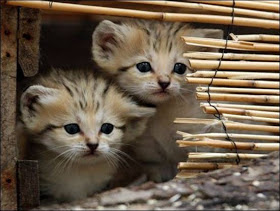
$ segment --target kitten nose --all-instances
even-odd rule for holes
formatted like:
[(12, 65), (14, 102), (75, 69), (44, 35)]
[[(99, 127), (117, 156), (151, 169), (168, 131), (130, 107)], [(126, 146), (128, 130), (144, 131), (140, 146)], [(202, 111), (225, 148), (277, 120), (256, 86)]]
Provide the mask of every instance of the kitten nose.
[(170, 84), (170, 82), (166, 82), (160, 81), (158, 83), (163, 90), (165, 90)]
[(90, 149), (90, 150), (92, 154), (97, 148), (99, 144), (96, 144), (88, 143), (86, 144), (89, 149)]

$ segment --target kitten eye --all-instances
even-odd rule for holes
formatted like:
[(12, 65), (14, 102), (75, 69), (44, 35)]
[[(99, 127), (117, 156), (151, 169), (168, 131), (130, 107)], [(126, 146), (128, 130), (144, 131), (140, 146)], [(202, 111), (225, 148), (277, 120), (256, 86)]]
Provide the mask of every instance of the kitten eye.
[(64, 128), (66, 132), (72, 135), (80, 132), (80, 129), (78, 124), (73, 123), (71, 124), (65, 125)]
[(102, 125), (100, 131), (105, 134), (109, 134), (113, 131), (114, 127), (115, 126), (109, 123), (105, 123), (103, 124)]
[(176, 63), (174, 66), (173, 72), (174, 71), (176, 73), (181, 75), (185, 73), (186, 71), (186, 65), (181, 63)]
[(143, 72), (148, 72), (152, 70), (151, 66), (149, 62), (143, 62), (136, 64), (136, 66), (139, 71), (145, 73)]

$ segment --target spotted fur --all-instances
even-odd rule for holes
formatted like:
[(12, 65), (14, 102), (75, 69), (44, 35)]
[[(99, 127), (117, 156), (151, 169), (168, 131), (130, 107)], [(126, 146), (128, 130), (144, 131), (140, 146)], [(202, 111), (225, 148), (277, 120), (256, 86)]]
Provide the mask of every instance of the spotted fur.
[[(125, 161), (120, 150), (122, 144), (140, 135), (144, 131), (146, 122), (148, 117), (154, 114), (154, 109), (137, 105), (137, 104), (118, 90), (116, 86), (109, 81), (95, 75), (89, 71), (67, 71), (55, 69), (47, 76), (42, 77), (37, 80), (36, 84), (29, 87), (21, 96), (20, 107), (21, 114), (18, 128), (19, 140), (23, 142), (27, 142), (28, 149), (26, 153), (26, 158), (39, 160), (40, 172), (40, 181), (42, 193), (49, 195), (60, 201), (68, 201), (85, 197), (97, 191), (104, 189), (110, 180), (118, 164)], [(68, 133), (64, 125), (74, 124), (79, 125), (79, 131), (74, 134)], [(101, 128), (104, 123), (109, 123), (114, 126), (113, 131), (109, 134), (102, 132)], [(87, 144), (98, 145), (94, 152)]]
[[(192, 71), (187, 58), (183, 57), (183, 53), (190, 51), (216, 51), (213, 49), (187, 45), (182, 41), (181, 36), (187, 36), (217, 38), (221, 38), (223, 34), (221, 30), (211, 29), (196, 29), (185, 23), (178, 23), (136, 20), (134, 21), (124, 21), (120, 23), (114, 23), (106, 20), (100, 23), (93, 34), (93, 44), (92, 48), (93, 60), (108, 73), (112, 76), (117, 83), (126, 91), (140, 100), (148, 103), (157, 104), (157, 113), (149, 121), (146, 132), (136, 140), (135, 157), (142, 162), (149, 179), (159, 182), (173, 178), (176, 173), (176, 167), (178, 162), (186, 159), (187, 154), (185, 150), (179, 148), (175, 142), (177, 138), (176, 131), (183, 130), (190, 133), (197, 129), (192, 126), (181, 128), (173, 123), (174, 119), (178, 117), (196, 117), (203, 116), (194, 95), (194, 86), (187, 84), (185, 80), (186, 74)], [(142, 62), (149, 62), (151, 66), (151, 71), (147, 72), (140, 72), (135, 65)], [(173, 70), (176, 63), (184, 64), (187, 68), (186, 72), (182, 74), (178, 74)], [(159, 82), (162, 81), (170, 83), (163, 93)]]

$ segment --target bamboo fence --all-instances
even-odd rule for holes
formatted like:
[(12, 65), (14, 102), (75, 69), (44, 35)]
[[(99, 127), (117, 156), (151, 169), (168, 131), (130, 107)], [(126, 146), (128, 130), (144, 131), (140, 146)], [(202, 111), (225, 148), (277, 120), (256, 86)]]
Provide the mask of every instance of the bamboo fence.
[[(229, 13), (233, 9), (222, 6), (215, 6), (215, 1), (209, 5), (200, 6), (201, 4), (166, 1), (165, 5), (171, 7), (178, 7), (178, 3), (185, 8), (189, 5), (188, 9), (196, 8), (200, 13), (189, 14), (184, 13), (164, 12), (159, 12), (139, 10), (134, 5), (135, 9), (128, 9), (109, 7), (68, 3), (56, 2), (52, 2), (50, 7), (50, 1), (27, 1), (8, 0), (0, 2), (7, 5), (41, 9), (41, 10), (57, 12), (78, 13), (83, 14), (104, 15), (111, 16), (135, 18), (150, 19), (166, 21), (191, 22), (221, 24), (232, 24), (232, 18)], [(236, 16), (233, 21), (233, 24), (238, 26), (257, 27), (272, 29), (279, 29), (279, 16), (277, 8), (275, 4), (265, 3), (256, 3), (256, 10), (252, 10), (254, 7), (242, 9), (244, 6), (243, 2), (236, 5), (237, 13), (241, 16)], [(137, 4), (152, 4), (152, 2), (144, 1), (125, 1), (126, 5), (130, 3)], [(218, 15), (199, 14), (204, 10), (211, 11), (215, 11)], [(258, 12), (259, 8), (257, 7), (262, 7), (262, 12)], [(154, 4), (163, 4), (158, 2)], [(90, 3), (94, 5), (94, 2)], [(253, 4), (249, 4), (250, 7)], [(249, 18), (248, 16), (254, 16)], [(117, 1), (120, 2), (125, 2), (123, 1)], [(212, 2), (210, 1), (206, 3)], [(240, 9), (238, 5), (240, 5)]]
[[(271, 34), (251, 34), (235, 35), (231, 33), (229, 40), (195, 37), (182, 36), (182, 40), (188, 45), (206, 47), (210, 47), (218, 49), (227, 49), (226, 53), (216, 52), (186, 52), (182, 55), (189, 60), (190, 68), (195, 72), (187, 74), (186, 79), (187, 83), (200, 85), (196, 88), (196, 100), (207, 101), (200, 104), (202, 110), (207, 114), (219, 114), (221, 119), (177, 118), (173, 123), (180, 124), (186, 124), (186, 131), (177, 131), (177, 133), (183, 137), (177, 141), (179, 147), (189, 148), (192, 152), (189, 152), (187, 161), (178, 164), (179, 173), (177, 177), (189, 178), (193, 177), (202, 172), (223, 168), (233, 167), (237, 165), (236, 160), (240, 159), (242, 165), (246, 165), (246, 160), (264, 157), (271, 151), (279, 151), (279, 99), (279, 63), (280, 59), (279, 54), (279, 31), (277, 35)], [(260, 12), (269, 11), (279, 12), (279, 2), (265, 1), (235, 1), (235, 6), (240, 9), (257, 10)], [(221, 12), (224, 7), (232, 7), (232, 1), (211, 1), (189, 0), (188, 3), (201, 3), (204, 9), (215, 9), (211, 6), (218, 6)], [(203, 133), (191, 134), (187, 132), (187, 124), (201, 124), (215, 131), (218, 127), (220, 132)], [(216, 149), (224, 151), (217, 154)], [(235, 15), (239, 14), (235, 10)]]

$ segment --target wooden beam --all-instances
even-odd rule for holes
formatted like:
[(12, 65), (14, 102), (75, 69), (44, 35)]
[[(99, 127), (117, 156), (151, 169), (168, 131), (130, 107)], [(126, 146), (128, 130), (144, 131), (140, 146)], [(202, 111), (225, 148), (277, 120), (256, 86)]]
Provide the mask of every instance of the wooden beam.
[(41, 17), (40, 10), (27, 8), (19, 8), (19, 25), (18, 56), (18, 61), (24, 74), (24, 76), (29, 77), (34, 76), (38, 72), (39, 66), (39, 60), (40, 54), (39, 49), (40, 31), (40, 27)]
[(17, 210), (17, 196), (16, 173), (16, 161), (17, 155), (16, 136), (15, 132), (16, 128), (16, 88), (17, 66), (17, 38), (18, 16), (18, 9), (15, 7), (1, 5), (1, 74), (0, 78), (1, 82), (1, 210)]
[(17, 164), (17, 168), (18, 194), (18, 204), (19, 210), (27, 210), (31, 209), (40, 205), (39, 181), (38, 162), (39, 161), (31, 160), (19, 160)]

